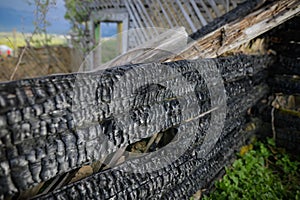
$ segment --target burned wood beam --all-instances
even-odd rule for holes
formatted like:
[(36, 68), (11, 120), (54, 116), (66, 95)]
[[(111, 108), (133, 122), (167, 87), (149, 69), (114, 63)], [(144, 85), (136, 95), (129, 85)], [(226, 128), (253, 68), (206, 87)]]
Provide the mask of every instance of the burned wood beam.
[[(145, 138), (149, 137), (158, 132), (182, 123), (184, 127), (191, 127), (188, 123), (197, 123), (199, 109), (188, 109), (192, 105), (198, 105), (193, 96), (194, 92), (199, 99), (202, 113), (210, 110), (210, 97), (206, 91), (203, 80), (196, 70), (202, 67), (209, 69), (214, 66), (219, 70), (225, 85), (225, 91), (228, 97), (231, 118), (237, 113), (242, 112), (268, 91), (265, 87), (255, 87), (255, 92), (250, 92), (247, 97), (241, 99), (235, 96), (247, 94), (249, 89), (261, 82), (252, 81), (251, 76), (262, 71), (270, 61), (269, 57), (241, 56), (193, 61), (182, 61), (164, 64), (154, 63), (130, 65), (95, 72), (52, 76), (33, 79), (28, 79), (0, 84), (0, 171), (6, 173), (0, 173), (0, 194), (4, 196), (23, 191), (40, 183), (89, 163), (99, 160), (121, 148)], [(138, 82), (129, 80), (141, 80), (141, 84), (149, 79), (160, 85), (165, 85), (178, 78), (182, 76), (195, 87), (182, 89), (182, 85), (174, 88), (175, 96), (160, 86), (145, 88), (139, 92), (133, 89)], [(144, 111), (159, 123), (164, 122), (154, 130), (146, 130), (136, 125), (144, 123), (144, 118), (138, 115)], [(164, 66), (175, 70), (178, 75), (172, 77), (168, 72), (164, 77), (161, 70)], [(126, 85), (119, 92), (115, 87), (126, 73)], [(188, 114), (180, 117), (174, 110), (178, 104), (173, 101), (180, 101), (180, 109)], [(117, 124), (116, 118), (124, 116), (124, 122)], [(130, 102), (135, 103), (130, 106), (124, 106)], [(132, 117), (134, 124), (130, 122)], [(243, 109), (239, 110), (241, 104)], [(136, 93), (136, 97), (131, 95)]]
[(272, 88), (272, 91), (275, 93), (294, 94), (300, 94), (300, 77), (298, 76), (287, 75), (285, 76), (280, 75), (276, 75), (273, 77), (269, 78), (269, 84)]
[(276, 1), (270, 4), (270, 3), (265, 4), (256, 11), (247, 15), (245, 17), (224, 25), (212, 32), (200, 38), (195, 41), (190, 43), (187, 48), (181, 51), (178, 55), (165, 61), (177, 60), (182, 57), (190, 59), (194, 59), (208, 57), (216, 57), (241, 45), (260, 35), (273, 28), (286, 21), (292, 17), (300, 13), (300, 2), (296, 0), (279, 0), (281, 1)]
[(257, 8), (261, 6), (266, 0), (254, 0), (250, 1), (247, 1), (240, 5), (236, 7), (232, 10), (226, 13), (220, 17), (215, 19), (202, 28), (200, 29), (196, 32), (190, 35), (191, 39), (196, 40), (204, 36), (209, 33), (214, 31), (224, 25), (234, 21), (238, 19), (240, 19), (244, 17), (255, 10)]
[[(95, 193), (101, 195), (101, 198), (105, 199), (114, 198), (120, 198), (124, 196), (128, 196), (139, 199), (146, 198), (158, 199), (163, 197), (179, 197), (182, 199), (189, 197), (199, 188), (204, 187), (209, 181), (207, 180), (212, 180), (213, 174), (217, 174), (224, 166), (224, 162), (229, 164), (234, 152), (235, 151), (244, 144), (245, 140), (257, 130), (245, 131), (241, 129), (243, 126), (243, 117), (239, 116), (232, 121), (228, 120), (223, 132), (222, 137), (213, 150), (208, 155), (204, 160), (199, 154), (201, 148), (201, 144), (197, 144), (189, 149), (189, 150), (171, 165), (165, 167), (158, 171), (146, 173), (141, 173), (131, 174), (119, 169), (113, 169), (95, 174), (81, 181), (65, 187), (44, 196), (38, 196), (38, 199), (53, 199), (57, 197), (65, 198), (69, 198), (73, 195), (78, 196), (84, 194), (90, 199)], [(88, 188), (88, 190), (82, 190), (81, 187)], [(185, 188), (188, 187), (185, 191), (179, 188)], [(123, 185), (128, 185), (128, 187), (120, 187)], [(118, 183), (117, 185), (115, 181), (117, 177)], [(123, 163), (124, 167), (129, 164)], [(162, 184), (167, 181), (167, 185)], [(197, 187), (192, 186), (197, 183)]]

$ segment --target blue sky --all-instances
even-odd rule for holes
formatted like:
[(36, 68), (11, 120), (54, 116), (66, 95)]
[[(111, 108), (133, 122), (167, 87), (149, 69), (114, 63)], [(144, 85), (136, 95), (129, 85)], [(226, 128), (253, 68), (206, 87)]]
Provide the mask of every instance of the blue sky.
[[(35, 18), (34, 14), (35, 10), (35, 4), (30, 5), (27, 1), (34, 2), (34, 0), (0, 0), (0, 32), (12, 32), (14, 28), (19, 32), (25, 33), (29, 33), (33, 32), (34, 28), (34, 24), (33, 23)], [(71, 26), (69, 22), (64, 17), (66, 10), (64, 0), (56, 0), (56, 5), (51, 6), (47, 14), (47, 19), (51, 25), (47, 27), (47, 32), (49, 33), (64, 34), (68, 34)], [(116, 24), (106, 23), (108, 24), (101, 24), (102, 37), (110, 37), (116, 34), (117, 30)]]
[[(35, 0), (0, 0), (0, 32), (11, 32), (14, 28), (18, 31), (27, 33), (28, 32), (32, 32), (34, 29), (33, 20), (34, 22), (34, 17), (35, 5), (29, 5), (28, 1), (33, 2)], [(64, 17), (66, 10), (64, 4), (64, 0), (56, 0), (56, 5), (51, 6), (47, 15), (47, 20), (52, 24), (48, 28), (48, 33), (68, 34), (70, 28), (70, 24)]]

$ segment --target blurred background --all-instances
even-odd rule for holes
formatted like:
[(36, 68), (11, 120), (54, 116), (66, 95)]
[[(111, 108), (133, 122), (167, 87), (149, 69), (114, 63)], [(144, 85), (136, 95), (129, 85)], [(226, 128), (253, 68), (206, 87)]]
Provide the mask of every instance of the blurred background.
[[(76, 0), (13, 0), (1, 0), (0, 5), (0, 81), (7, 81), (59, 73), (67, 73), (77, 71), (83, 60), (84, 56), (90, 49), (84, 47), (85, 44), (78, 43), (78, 39), (81, 42), (84, 34), (74, 28), (74, 20), (67, 13), (68, 8), (72, 12), (72, 6), (76, 5)], [(104, 49), (101, 53), (103, 58), (102, 62), (106, 62), (117, 56), (117, 42), (116, 38), (117, 30), (117, 24), (108, 22), (106, 23), (101, 23), (100, 32)], [(83, 24), (80, 28), (84, 30), (85, 28)]]

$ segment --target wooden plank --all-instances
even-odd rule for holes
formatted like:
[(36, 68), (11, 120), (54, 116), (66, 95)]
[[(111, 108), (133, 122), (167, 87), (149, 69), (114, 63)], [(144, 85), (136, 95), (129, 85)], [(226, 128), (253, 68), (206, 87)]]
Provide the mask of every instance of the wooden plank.
[[(147, 28), (150, 27), (155, 27), (153, 22), (151, 18), (149, 16), (147, 11), (144, 6), (140, 0), (135, 0), (133, 1), (140, 13), (143, 18), (144, 16), (143, 20), (145, 20), (145, 23)], [(158, 35), (158, 31), (155, 29), (153, 29), (153, 33), (152, 31), (150, 35), (149, 33), (150, 38), (148, 39), (153, 39), (154, 37)]]
[(136, 31), (134, 31), (135, 33), (138, 44), (142, 44), (145, 40), (145, 38), (144, 38), (142, 33), (138, 30), (139, 27), (137, 22), (133, 14), (129, 5), (127, 1), (125, 1), (125, 5), (129, 13), (130, 18), (133, 20), (133, 23), (136, 29)]
[(136, 2), (135, 0), (133, 1), (138, 11), (138, 12), (142, 19), (144, 23), (145, 27), (151, 27), (149, 20), (143, 11), (140, 6), (140, 1)]
[(266, 2), (266, 0), (250, 0), (252, 1), (247, 1), (241, 4), (236, 8), (229, 12), (225, 14), (221, 17), (216, 19), (212, 22), (211, 22), (206, 26), (202, 28), (199, 31), (189, 36), (195, 40), (196, 40), (214, 31), (220, 27), (224, 25), (242, 18), (246, 17), (246, 16), (254, 11)]
[(216, 4), (214, 0), (208, 0), (208, 1), (215, 13), (217, 17), (220, 17), (221, 15), (221, 13)]
[[(175, 2), (171, 2), (167, 1), (169, 3), (170, 3), (171, 6), (169, 7), (171, 8), (173, 17), (175, 18), (178, 23), (178, 26), (184, 26), (182, 25), (187, 24), (183, 21), (184, 19), (184, 17), (180, 11), (178, 14), (178, 8), (174, 5), (177, 5), (173, 3)], [(187, 32), (189, 32), (188, 30), (190, 29), (191, 31), (190, 27), (186, 26)]]
[(139, 28), (139, 34), (141, 34), (144, 41), (145, 41), (149, 40), (149, 36), (148, 35), (144, 30), (143, 27), (144, 29), (144, 27), (140, 19), (140, 14), (139, 16), (138, 12), (132, 2), (129, 2), (128, 4), (132, 11), (133, 19), (134, 17), (137, 22), (138, 26), (137, 28)]
[[(129, 31), (127, 32), (128, 44), (128, 49), (129, 49), (133, 48), (137, 46), (141, 43), (139, 39), (138, 35), (135, 29), (130, 27), (129, 26)], [(130, 38), (129, 36), (130, 33)]]
[(201, 22), (199, 20), (196, 15), (196, 14), (189, 1), (183, 1), (182, 4), (185, 10), (188, 10), (188, 13), (197, 30), (201, 28), (202, 26)]
[(181, 0), (176, 0), (176, 2), (178, 5), (185, 18), (189, 24), (192, 30), (192, 32), (196, 32), (197, 30), (194, 25), (191, 19), (183, 7), (183, 6), (180, 1)]
[[(157, 9), (157, 5), (158, 6), (156, 1), (148, 0), (144, 0), (144, 2), (143, 2), (145, 6), (147, 5), (149, 6), (146, 10), (146, 6), (144, 9), (145, 9), (148, 14), (149, 18), (150, 17), (153, 24), (152, 28), (155, 27), (168, 27), (167, 23), (163, 20), (161, 15), (159, 9)], [(159, 31), (159, 29), (152, 29), (156, 34), (153, 38), (160, 34)]]
[(175, 17), (176, 16), (173, 16), (171, 9), (171, 8), (168, 3), (170, 2), (168, 1), (162, 1), (163, 6), (166, 8), (167, 14), (168, 12), (171, 17), (171, 22), (172, 20), (174, 25), (175, 23), (175, 27), (178, 27), (179, 26)]
[(118, 37), (117, 41), (118, 45), (117, 43), (118, 47), (118, 54), (121, 54), (122, 53), (123, 45), (122, 47), (123, 43), (122, 37), (123, 29), (123, 23), (119, 22), (117, 24), (117, 39)]
[(230, 4), (229, 0), (226, 0), (226, 7), (225, 5), (226, 12), (229, 12), (230, 8)]
[(207, 22), (201, 13), (199, 9), (194, 0), (190, 0), (191, 3), (198, 17), (199, 18), (202, 25), (203, 26), (204, 26), (208, 23)]
[[(140, 8), (141, 8), (149, 22), (152, 27), (155, 27), (153, 22), (149, 15), (148, 14), (148, 13), (144, 6), (140, 0), (137, 0), (136, 3), (137, 4), (138, 4)], [(155, 33), (158, 34), (158, 32)]]
[(213, 18), (210, 11), (209, 10), (207, 6), (203, 1), (204, 0), (199, 0), (199, 2), (202, 7), (205, 11), (207, 15), (207, 16), (209, 19), (210, 22), (211, 20), (212, 22)]
[(164, 8), (164, 7), (161, 2), (160, 0), (157, 0), (162, 11), (167, 21), (171, 28), (173, 28), (174, 27), (167, 13)]
[(160, 14), (160, 9), (158, 5), (158, 2), (156, 1), (148, 1), (148, 5), (152, 5), (152, 10), (155, 11), (154, 16), (155, 20), (156, 19), (155, 21), (158, 26), (156, 27), (167, 28), (168, 28), (168, 26), (166, 22), (162, 17), (161, 12)]
[(236, 0), (231, 0), (231, 2), (234, 8), (235, 7), (237, 6)]
[(300, 1), (296, 0), (278, 0), (270, 4), (264, 5), (254, 12), (249, 14), (245, 17), (232, 22), (221, 27), (217, 29), (211, 33), (204, 36), (196, 41), (189, 44), (187, 48), (182, 51), (176, 56), (164, 61), (170, 61), (179, 60), (183, 57), (187, 59), (194, 59), (201, 58), (216, 57), (241, 45), (260, 35), (284, 22), (296, 15), (300, 13)]
[[(227, 7), (226, 3), (227, 5), (226, 1), (228, 0), (219, 0), (218, 5), (217, 3), (217, 7), (220, 11), (221, 13), (221, 17), (223, 14), (224, 11), (225, 13), (229, 11), (227, 11)], [(220, 6), (223, 7), (224, 10), (221, 9)]]
[(129, 40), (128, 36), (129, 24), (129, 16), (127, 13), (126, 16), (125, 15), (122, 21), (122, 26), (123, 30), (122, 35), (122, 53), (125, 53), (128, 49), (128, 44)]

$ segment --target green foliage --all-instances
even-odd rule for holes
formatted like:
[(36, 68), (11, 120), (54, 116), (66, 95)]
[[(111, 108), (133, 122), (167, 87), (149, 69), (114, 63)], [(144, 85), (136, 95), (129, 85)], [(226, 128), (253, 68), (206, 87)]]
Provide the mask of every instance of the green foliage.
[(274, 140), (268, 139), (266, 144), (258, 142), (254, 145), (254, 149), (247, 152), (244, 156), (239, 155), (239, 159), (236, 160), (230, 168), (226, 168), (226, 174), (220, 181), (216, 182), (216, 190), (211, 193), (209, 197), (205, 196), (204, 200), (213, 199), (288, 199), (300, 199), (300, 173), (299, 169), (300, 165), (299, 161), (292, 161), (289, 155), (282, 150), (283, 149), (276, 148)]
[(91, 49), (90, 42), (91, 37), (89, 36), (88, 25), (87, 21), (89, 20), (90, 8), (89, 10), (90, 3), (94, 1), (92, 0), (65, 0), (65, 5), (67, 10), (65, 16), (65, 18), (71, 22), (72, 26), (72, 32), (74, 45), (81, 50), (86, 53), (87, 52)]
[(73, 22), (73, 23), (76, 22), (80, 23), (84, 22), (88, 20), (89, 13), (88, 8), (88, 4), (93, 1), (91, 0), (65, 0), (65, 5), (67, 9), (67, 11), (65, 15), (65, 18)]

